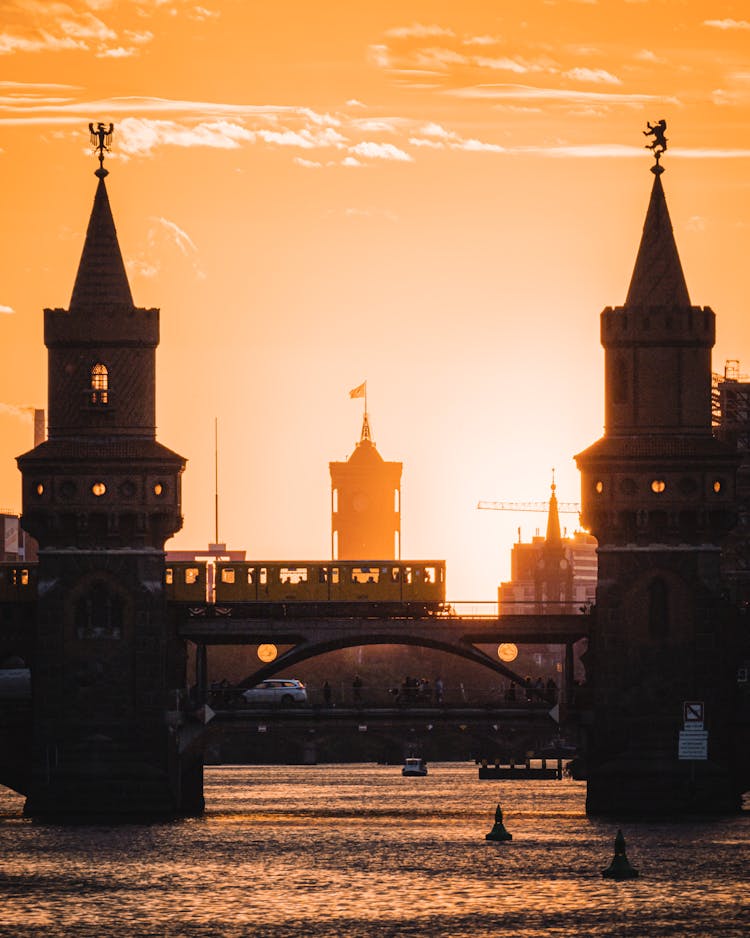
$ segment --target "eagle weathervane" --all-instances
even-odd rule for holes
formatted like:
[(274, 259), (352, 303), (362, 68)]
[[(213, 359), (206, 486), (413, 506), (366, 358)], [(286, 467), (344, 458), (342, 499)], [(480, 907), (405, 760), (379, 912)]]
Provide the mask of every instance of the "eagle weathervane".
[(105, 153), (109, 153), (111, 149), (112, 135), (114, 128), (113, 123), (109, 123), (109, 126), (102, 122), (98, 122), (97, 124), (89, 123), (90, 139), (91, 145), (98, 154), (100, 168), (96, 171), (96, 175), (102, 177), (108, 174), (108, 171), (103, 168), (103, 162)]
[(660, 158), (667, 149), (667, 139), (665, 135), (667, 126), (666, 119), (661, 119), (653, 124), (647, 121), (647, 129), (643, 131), (643, 135), (653, 137), (653, 141), (644, 146), (651, 150), (657, 165), (651, 169), (658, 174), (663, 171), (659, 164)]

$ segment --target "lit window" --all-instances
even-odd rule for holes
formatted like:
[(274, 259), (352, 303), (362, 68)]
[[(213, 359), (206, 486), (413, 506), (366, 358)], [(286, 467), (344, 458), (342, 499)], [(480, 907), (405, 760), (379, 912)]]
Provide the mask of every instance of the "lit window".
[(103, 496), (106, 492), (106, 485), (102, 482), (95, 482), (91, 488), (92, 493), (97, 497)]
[(42, 496), (44, 493), (44, 487), (43, 483), (37, 483), (35, 491), (38, 496)]
[(717, 494), (721, 492), (722, 488), (722, 482), (719, 480), (715, 480), (713, 483), (713, 491)]
[(172, 585), (174, 581), (173, 572), (173, 568), (165, 568), (165, 585)]
[(664, 492), (666, 488), (666, 482), (661, 479), (654, 479), (651, 483), (651, 490), (655, 493), (659, 494)]
[(235, 573), (234, 568), (222, 568), (221, 573), (221, 582), (231, 584), (235, 582)]
[(154, 485), (153, 491), (156, 496), (161, 496), (164, 490), (162, 483), (158, 482)]
[(199, 578), (200, 573), (199, 568), (193, 567), (189, 567), (185, 569), (184, 576), (185, 583), (189, 585), (197, 582)]
[(604, 483), (600, 480), (596, 482), (594, 487), (597, 494), (601, 494), (603, 492), (604, 488)]
[(90, 386), (91, 390), (90, 397), (91, 403), (95, 405), (106, 405), (108, 402), (109, 387), (108, 382), (108, 369), (103, 363), (95, 363), (91, 370), (91, 379)]

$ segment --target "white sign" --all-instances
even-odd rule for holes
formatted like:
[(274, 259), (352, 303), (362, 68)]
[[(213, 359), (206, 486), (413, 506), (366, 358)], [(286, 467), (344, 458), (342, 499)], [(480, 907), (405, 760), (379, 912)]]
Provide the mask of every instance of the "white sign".
[(679, 760), (708, 760), (707, 751), (708, 731), (692, 730), (690, 731), (680, 731), (679, 735), (678, 756)]

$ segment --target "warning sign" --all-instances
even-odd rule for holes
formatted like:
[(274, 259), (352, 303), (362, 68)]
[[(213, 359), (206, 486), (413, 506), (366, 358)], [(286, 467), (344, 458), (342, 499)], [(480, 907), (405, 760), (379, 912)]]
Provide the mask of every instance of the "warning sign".
[(683, 705), (683, 718), (686, 726), (699, 724), (701, 727), (704, 722), (704, 701), (685, 701)]
[(680, 731), (679, 735), (678, 758), (681, 760), (707, 760), (707, 749), (708, 731)]

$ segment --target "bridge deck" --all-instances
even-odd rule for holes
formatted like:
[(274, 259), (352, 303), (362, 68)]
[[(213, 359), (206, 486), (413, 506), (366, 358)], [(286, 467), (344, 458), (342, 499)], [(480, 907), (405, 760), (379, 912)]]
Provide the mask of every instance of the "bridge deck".
[(470, 644), (512, 642), (522, 644), (562, 644), (574, 642), (589, 635), (590, 617), (585, 615), (510, 615), (499, 618), (487, 617), (437, 616), (420, 618), (385, 618), (371, 617), (257, 618), (246, 615), (241, 607), (205, 605), (181, 611), (177, 630), (183, 638), (206, 644), (258, 644), (266, 642), (295, 645), (304, 642), (338, 643), (348, 637), (375, 644), (391, 643), (398, 644), (423, 638), (454, 643), (458, 641)]

